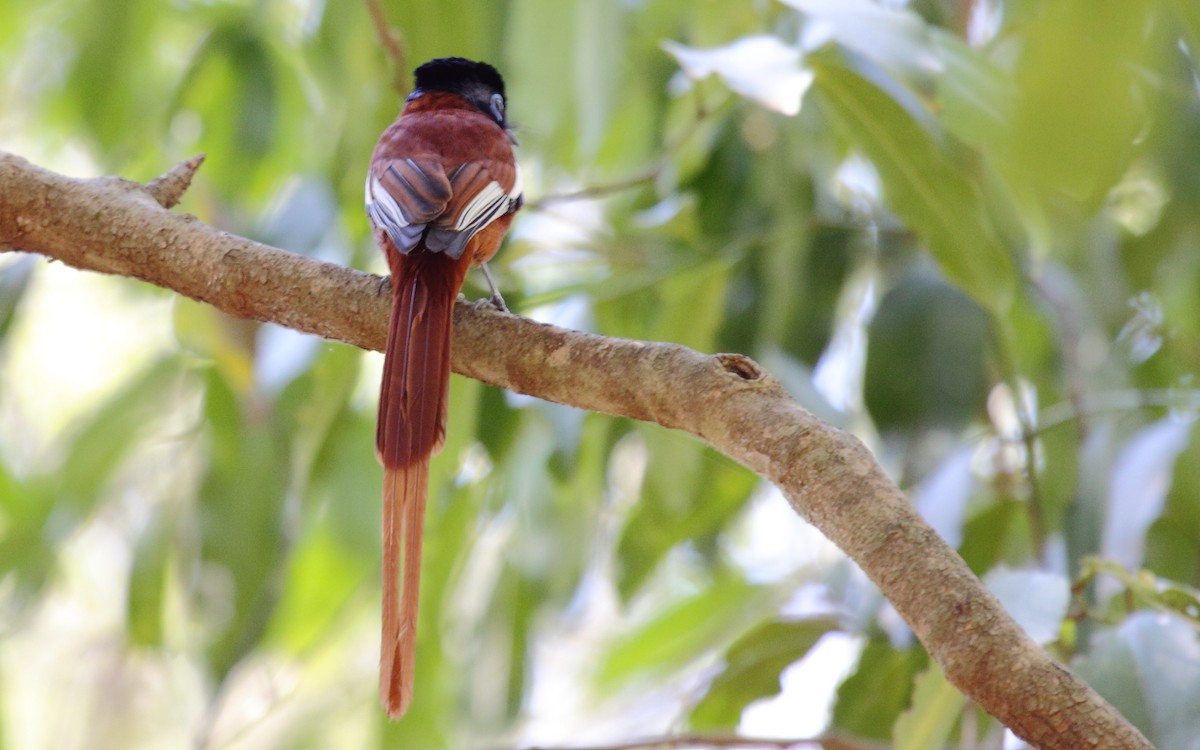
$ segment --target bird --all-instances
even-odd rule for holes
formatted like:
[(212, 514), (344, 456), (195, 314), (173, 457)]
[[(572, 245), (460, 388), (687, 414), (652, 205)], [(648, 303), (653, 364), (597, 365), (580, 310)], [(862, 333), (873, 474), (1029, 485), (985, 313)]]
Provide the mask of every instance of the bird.
[(414, 69), (414, 86), (396, 120), (383, 132), (372, 154), (365, 186), (365, 207), (376, 243), (385, 255), (390, 271), (392, 300), (377, 422), (376, 454), (383, 467), (382, 634), (380, 668), (380, 698), (391, 719), (401, 718), (412, 703), (422, 539), (430, 459), (444, 444), (449, 387), (452, 311), (469, 268), (482, 265), (498, 308), (506, 309), (484, 264), (496, 254), (523, 199), (520, 171), (514, 153), (515, 140), (507, 120), (505, 88), (501, 74), (490, 64), (454, 57), (434, 59)]

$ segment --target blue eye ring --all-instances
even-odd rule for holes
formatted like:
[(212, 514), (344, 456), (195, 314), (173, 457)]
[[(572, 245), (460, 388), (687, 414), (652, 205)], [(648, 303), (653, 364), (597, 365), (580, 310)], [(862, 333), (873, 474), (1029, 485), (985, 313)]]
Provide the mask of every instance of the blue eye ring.
[(489, 103), (490, 110), (493, 117), (497, 122), (503, 124), (505, 117), (505, 100), (502, 94), (498, 93), (493, 93), (490, 98)]

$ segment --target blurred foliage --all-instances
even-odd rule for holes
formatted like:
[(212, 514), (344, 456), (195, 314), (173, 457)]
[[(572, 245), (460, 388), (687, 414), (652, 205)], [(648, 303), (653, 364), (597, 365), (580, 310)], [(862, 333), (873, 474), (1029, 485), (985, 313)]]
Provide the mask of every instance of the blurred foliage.
[[(915, 0), (911, 2), (608, 0), (385, 0), (384, 9), (406, 44), (400, 70), (385, 57), (365, 6), (358, 3), (10, 1), (0, 5), (1, 147), (62, 172), (147, 179), (201, 150), (209, 156), (182, 208), (219, 227), (327, 260), (379, 270), (361, 210), (361, 178), (376, 136), (396, 114), (411, 67), (436, 55), (490, 59), (506, 74), (529, 200), (495, 269), (515, 310), (577, 328), (757, 356), (812, 410), (861, 436), (976, 572), (1032, 599), (1009, 606), (1040, 634), (1164, 750), (1192, 746), (1200, 697), (1200, 441), (1194, 433), (1200, 348), (1200, 12), (1190, 0)], [(861, 573), (777, 515), (784, 503), (753, 475), (686, 435), (517, 397), (455, 377), (447, 447), (432, 464), (415, 706), (403, 723), (387, 724), (376, 704), (379, 472), (372, 455), (378, 357), (238, 320), (129, 280), (93, 278), (10, 253), (0, 271), (0, 747), (560, 746), (678, 729), (794, 735), (828, 731), (915, 748), (998, 739), (1002, 729), (962, 701)], [(829, 636), (852, 640), (856, 660), (817, 670)]]

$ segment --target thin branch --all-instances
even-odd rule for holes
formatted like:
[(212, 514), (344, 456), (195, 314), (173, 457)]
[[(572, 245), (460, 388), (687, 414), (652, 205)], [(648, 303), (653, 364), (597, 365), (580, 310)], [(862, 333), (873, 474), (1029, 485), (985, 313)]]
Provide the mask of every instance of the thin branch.
[(664, 145), (658, 158), (649, 165), (627, 176), (608, 182), (591, 185), (569, 192), (547, 195), (526, 203), (526, 210), (543, 210), (554, 204), (599, 198), (647, 184), (657, 179), (670, 164), (677, 154), (698, 131), (705, 121), (712, 116), (716, 108), (706, 106), (698, 97), (696, 104), (696, 114), (694, 119), (674, 138)]
[(364, 0), (368, 10), (380, 44), (391, 62), (393, 70), (394, 83), (398, 92), (403, 95), (407, 78), (405, 45), (401, 36), (389, 23), (379, 0)]
[(608, 182), (595, 184), (564, 193), (550, 194), (529, 202), (527, 209), (535, 211), (544, 209), (554, 204), (599, 198), (653, 182), (670, 162), (669, 157), (663, 156), (648, 166), (627, 176)]
[(1031, 540), (1038, 559), (1043, 561), (1046, 554), (1046, 524), (1044, 510), (1045, 500), (1042, 496), (1036, 462), (1037, 450), (1036, 439), (1033, 435), (1035, 427), (1033, 414), (1027, 409), (1021, 386), (1021, 381), (1010, 340), (1000, 331), (1000, 325), (994, 325), (992, 339), (993, 347), (1002, 379), (1009, 389), (1020, 432), (1020, 442), (1023, 448), (1025, 478), (1028, 491), (1028, 501), (1024, 504), (1028, 521)]
[(794, 738), (767, 738), (725, 735), (684, 734), (645, 738), (604, 745), (564, 748), (534, 747), (527, 750), (649, 750), (723, 748), (778, 750), (788, 750), (804, 748), (819, 748), (823, 750), (887, 750), (890, 746), (883, 743), (846, 739), (834, 736), (802, 739)]
[(1200, 408), (1200, 391), (1193, 389), (1122, 389), (1095, 394), (1051, 405), (1041, 411), (1033, 437), (1039, 437), (1053, 429), (1074, 422), (1093, 419), (1103, 414), (1116, 414), (1161, 408), (1179, 411), (1191, 419)]
[[(879, 587), (957, 688), (1035, 747), (1064, 750), (1091, 747), (1152, 749), (1150, 743), (1102, 698), (1028, 638), (954, 551), (927, 525), (858, 439), (816, 419), (753, 361), (739, 355), (706, 356), (679, 345), (612, 338), (559, 328), (465, 303), (455, 309), (453, 360), (454, 371), (510, 390), (585, 409), (649, 421), (691, 433), (778, 486), (793, 508), (850, 556)], [(25, 249), (76, 267), (143, 279), (213, 305), (232, 315), (275, 323), (374, 350), (384, 346), (390, 299), (381, 278), (288, 253), (211, 228), (191, 217), (166, 211), (140, 185), (112, 179), (73, 180), (0, 152), (0, 252)]]

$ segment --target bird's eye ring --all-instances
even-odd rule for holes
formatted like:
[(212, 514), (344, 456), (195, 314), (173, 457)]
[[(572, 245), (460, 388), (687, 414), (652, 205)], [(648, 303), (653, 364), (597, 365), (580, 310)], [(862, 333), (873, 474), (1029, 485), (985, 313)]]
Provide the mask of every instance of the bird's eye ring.
[(499, 93), (493, 93), (490, 99), (490, 105), (491, 113), (496, 121), (503, 124), (505, 116), (505, 101), (503, 96)]

